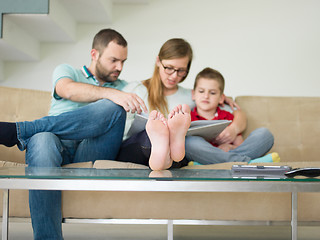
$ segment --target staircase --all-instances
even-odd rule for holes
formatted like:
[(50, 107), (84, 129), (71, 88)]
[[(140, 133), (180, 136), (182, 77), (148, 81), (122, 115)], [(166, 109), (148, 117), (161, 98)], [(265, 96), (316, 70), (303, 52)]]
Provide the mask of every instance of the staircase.
[(0, 81), (4, 81), (4, 62), (10, 63), (10, 61), (35, 61), (39, 60), (40, 49), (41, 43), (48, 42), (53, 42), (66, 43), (75, 42), (76, 38), (76, 29), (77, 23), (101, 23), (106, 24), (112, 22), (112, 12), (113, 4), (133, 3), (133, 4), (145, 2), (145, 0), (0, 0)]

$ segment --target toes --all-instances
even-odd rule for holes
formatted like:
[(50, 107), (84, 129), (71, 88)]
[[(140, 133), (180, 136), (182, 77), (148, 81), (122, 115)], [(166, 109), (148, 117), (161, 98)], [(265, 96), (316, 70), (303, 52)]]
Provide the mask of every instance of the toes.
[(162, 113), (158, 112), (157, 117), (159, 119), (163, 119), (164, 117), (164, 115)]
[(183, 104), (182, 107), (182, 112), (185, 113), (190, 114), (191, 111), (189, 105), (185, 104)]
[(157, 118), (158, 112), (155, 110), (153, 110), (149, 115), (149, 119), (154, 120)]
[(174, 117), (175, 115), (182, 114), (190, 114), (191, 111), (189, 105), (185, 104), (182, 105), (180, 104), (175, 107), (171, 111), (168, 116), (168, 119), (170, 119)]

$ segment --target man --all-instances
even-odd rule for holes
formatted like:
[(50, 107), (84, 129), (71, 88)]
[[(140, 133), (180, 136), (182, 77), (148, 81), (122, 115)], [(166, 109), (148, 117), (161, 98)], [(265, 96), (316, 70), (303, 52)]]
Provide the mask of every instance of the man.
[[(18, 145), (20, 150), (26, 149), (26, 163), (31, 167), (59, 167), (65, 164), (79, 162), (94, 161), (98, 159), (115, 159), (122, 141), (126, 115), (124, 111), (138, 112), (147, 111), (145, 104), (136, 94), (121, 92), (127, 82), (117, 79), (127, 58), (127, 43), (121, 34), (111, 29), (102, 29), (94, 38), (91, 53), (91, 63), (89, 67), (85, 66), (81, 69), (75, 69), (67, 64), (58, 65), (53, 74), (53, 80), (54, 92), (49, 116), (30, 122), (6, 123), (0, 123), (0, 143), (9, 146)], [(61, 191), (34, 191), (29, 191), (29, 202), (34, 234), (34, 239), (63, 239), (61, 224), (62, 219), (61, 208)]]

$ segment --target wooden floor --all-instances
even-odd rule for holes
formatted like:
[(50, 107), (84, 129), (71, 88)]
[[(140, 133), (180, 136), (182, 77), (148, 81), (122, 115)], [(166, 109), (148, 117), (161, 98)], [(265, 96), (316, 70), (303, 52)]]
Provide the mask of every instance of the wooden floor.
[[(291, 239), (291, 230), (289, 226), (174, 226), (174, 240), (211, 240), (213, 239), (222, 240), (287, 240)], [(123, 240), (167, 240), (167, 232), (166, 225), (125, 225), (119, 224), (113, 225), (100, 224), (68, 223), (63, 225), (64, 239), (67, 240)], [(9, 240), (25, 240), (32, 239), (32, 230), (31, 223), (11, 222), (9, 226)], [(298, 229), (298, 240), (320, 240), (320, 226), (300, 226)]]

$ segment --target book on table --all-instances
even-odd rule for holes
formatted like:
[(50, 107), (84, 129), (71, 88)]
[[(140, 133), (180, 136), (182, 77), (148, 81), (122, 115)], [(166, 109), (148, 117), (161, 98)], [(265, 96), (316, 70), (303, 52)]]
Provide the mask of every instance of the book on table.
[[(210, 141), (219, 135), (232, 121), (228, 120), (197, 120), (199, 121), (195, 121), (191, 122), (190, 126), (187, 132), (187, 136), (200, 136), (209, 141)], [(145, 114), (136, 114), (133, 122), (128, 132), (128, 136), (131, 136), (135, 134), (144, 130), (148, 119), (148, 116)]]

